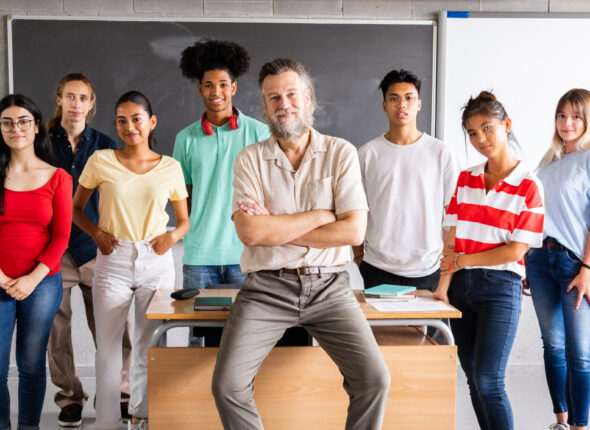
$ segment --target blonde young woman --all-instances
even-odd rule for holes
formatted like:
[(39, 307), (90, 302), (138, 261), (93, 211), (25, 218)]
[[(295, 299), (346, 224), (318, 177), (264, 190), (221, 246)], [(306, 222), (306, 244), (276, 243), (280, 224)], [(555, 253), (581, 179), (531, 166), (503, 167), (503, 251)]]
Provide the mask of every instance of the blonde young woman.
[[(145, 319), (145, 313), (156, 288), (173, 288), (175, 273), (171, 248), (189, 229), (188, 211), (186, 201), (187, 193), (180, 164), (170, 157), (160, 155), (152, 150), (154, 143), (153, 131), (157, 122), (148, 99), (136, 90), (121, 95), (115, 107), (117, 132), (124, 144), (121, 149), (96, 151), (90, 158), (80, 178), (78, 188), (74, 197), (74, 220), (96, 243), (98, 250), (93, 286), (93, 299), (97, 341), (96, 364), (97, 393), (96, 398), (97, 429), (118, 429), (120, 425), (119, 394), (121, 359), (121, 345), (126, 319), (133, 299), (135, 306), (135, 314), (130, 385), (129, 413), (133, 416), (129, 423), (129, 429), (147, 429), (147, 348), (150, 338), (158, 323)], [(87, 218), (83, 210), (89, 197), (96, 187), (100, 192), (99, 221), (97, 226)], [(170, 233), (165, 229), (169, 218), (164, 208), (170, 199), (176, 218), (176, 226)]]
[(542, 335), (546, 377), (557, 421), (549, 427), (553, 430), (563, 430), (567, 429), (580, 430), (587, 428), (590, 402), (590, 234), (590, 134), (590, 91), (583, 89), (572, 89), (563, 95), (558, 102), (555, 114), (555, 130), (552, 144), (539, 166), (538, 175), (545, 189), (546, 207), (543, 247), (529, 251), (526, 262), (526, 274)]

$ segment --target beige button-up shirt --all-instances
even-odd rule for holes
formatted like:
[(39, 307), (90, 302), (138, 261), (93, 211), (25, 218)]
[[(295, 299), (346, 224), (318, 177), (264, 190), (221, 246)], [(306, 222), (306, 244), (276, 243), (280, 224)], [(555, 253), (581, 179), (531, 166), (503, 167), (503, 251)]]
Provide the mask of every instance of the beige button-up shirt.
[[(274, 137), (247, 147), (238, 154), (234, 167), (232, 214), (239, 210), (238, 201), (249, 200), (244, 194), (249, 193), (257, 197), (272, 214), (279, 215), (300, 213), (320, 209), (331, 210), (337, 215), (353, 210), (369, 210), (362, 184), (360, 170), (356, 148), (344, 139), (323, 135), (312, 129), (310, 142), (297, 171), (293, 168)], [(240, 260), (241, 270), (248, 273), (263, 270), (272, 270), (312, 266), (330, 266), (345, 265), (350, 263), (350, 246), (323, 248), (313, 248), (286, 244), (279, 246), (246, 246)]]

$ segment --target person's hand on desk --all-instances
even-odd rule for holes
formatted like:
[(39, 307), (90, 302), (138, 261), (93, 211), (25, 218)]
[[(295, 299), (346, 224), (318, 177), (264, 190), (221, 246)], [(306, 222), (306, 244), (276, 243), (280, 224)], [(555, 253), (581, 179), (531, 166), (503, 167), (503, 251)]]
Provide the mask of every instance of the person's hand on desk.
[(448, 296), (447, 291), (446, 289), (438, 288), (434, 291), (433, 296), (434, 298), (442, 301), (448, 304), (449, 304), (449, 300)]

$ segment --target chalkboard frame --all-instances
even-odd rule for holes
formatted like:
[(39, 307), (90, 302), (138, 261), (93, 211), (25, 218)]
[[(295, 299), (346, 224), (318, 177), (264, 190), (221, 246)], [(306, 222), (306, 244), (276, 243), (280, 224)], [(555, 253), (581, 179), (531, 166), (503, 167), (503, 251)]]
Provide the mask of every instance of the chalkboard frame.
[[(167, 18), (153, 17), (68, 16), (23, 16), (15, 15), (7, 18), (8, 56), (9, 91), (13, 93), (15, 86), (15, 65), (19, 60), (15, 56), (14, 26), (21, 21), (50, 21), (99, 22), (150, 23), (202, 23), (225, 24), (229, 23), (244, 24), (282, 24), (338, 26), (343, 25), (364, 26), (402, 26), (431, 27), (432, 41), (428, 35), (429, 43), (427, 54), (432, 67), (426, 72), (422, 71), (421, 78), (428, 83), (429, 92), (422, 92), (422, 98), (428, 100), (428, 109), (424, 109), (419, 118), (429, 116), (424, 125), (424, 118), (420, 127), (431, 134), (435, 133), (436, 114), (435, 116), (437, 87), (435, 78), (437, 65), (437, 24), (435, 20), (422, 20), (418, 21), (402, 20), (303, 19), (247, 18), (221, 18), (205, 17), (189, 18), (171, 17)], [(365, 141), (386, 130), (387, 126), (387, 121), (380, 108), (381, 101), (380, 96), (375, 87), (374, 103), (381, 115), (379, 127), (371, 127), (373, 136), (367, 135), (365, 140), (361, 139), (350, 139), (355, 146), (360, 146)], [(47, 98), (52, 93), (56, 82), (52, 82), (51, 86), (42, 96)], [(99, 111), (94, 123), (105, 106), (99, 93)], [(53, 111), (42, 107), (44, 117), (48, 118), (52, 115)], [(260, 111), (253, 112), (245, 111), (248, 115), (260, 118)], [(196, 111), (191, 122), (196, 120), (202, 112)], [(113, 128), (107, 131), (117, 140)], [(170, 155), (170, 145), (168, 141), (168, 150), (159, 150)], [(186, 122), (181, 126), (177, 126), (177, 132), (190, 122)], [(322, 105), (321, 90), (320, 86), (320, 105)], [(193, 97), (199, 97), (193, 89)], [(314, 79), (314, 71), (312, 67), (311, 74)], [(55, 101), (51, 100), (53, 110)], [(339, 137), (349, 138), (345, 134)], [(110, 114), (111, 107), (107, 105)], [(102, 131), (100, 126), (94, 126)], [(239, 88), (242, 83), (239, 79)], [(319, 125), (318, 130), (323, 131)], [(32, 94), (34, 100), (36, 95)], [(95, 80), (91, 74), (91, 79)]]

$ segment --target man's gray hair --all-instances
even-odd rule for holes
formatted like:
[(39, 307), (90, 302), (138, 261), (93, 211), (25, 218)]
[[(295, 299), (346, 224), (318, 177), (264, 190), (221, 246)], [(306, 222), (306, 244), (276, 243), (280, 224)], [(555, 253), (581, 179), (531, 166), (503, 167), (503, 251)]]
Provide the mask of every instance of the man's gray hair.
[(310, 96), (310, 104), (309, 108), (312, 116), (318, 106), (314, 86), (311, 78), (307, 71), (302, 64), (297, 61), (287, 58), (278, 58), (264, 64), (261, 69), (259, 75), (258, 82), (260, 90), (262, 90), (262, 85), (265, 78), (270, 75), (278, 75), (289, 71), (293, 71), (298, 74), (304, 85), (306, 90), (309, 90)]

